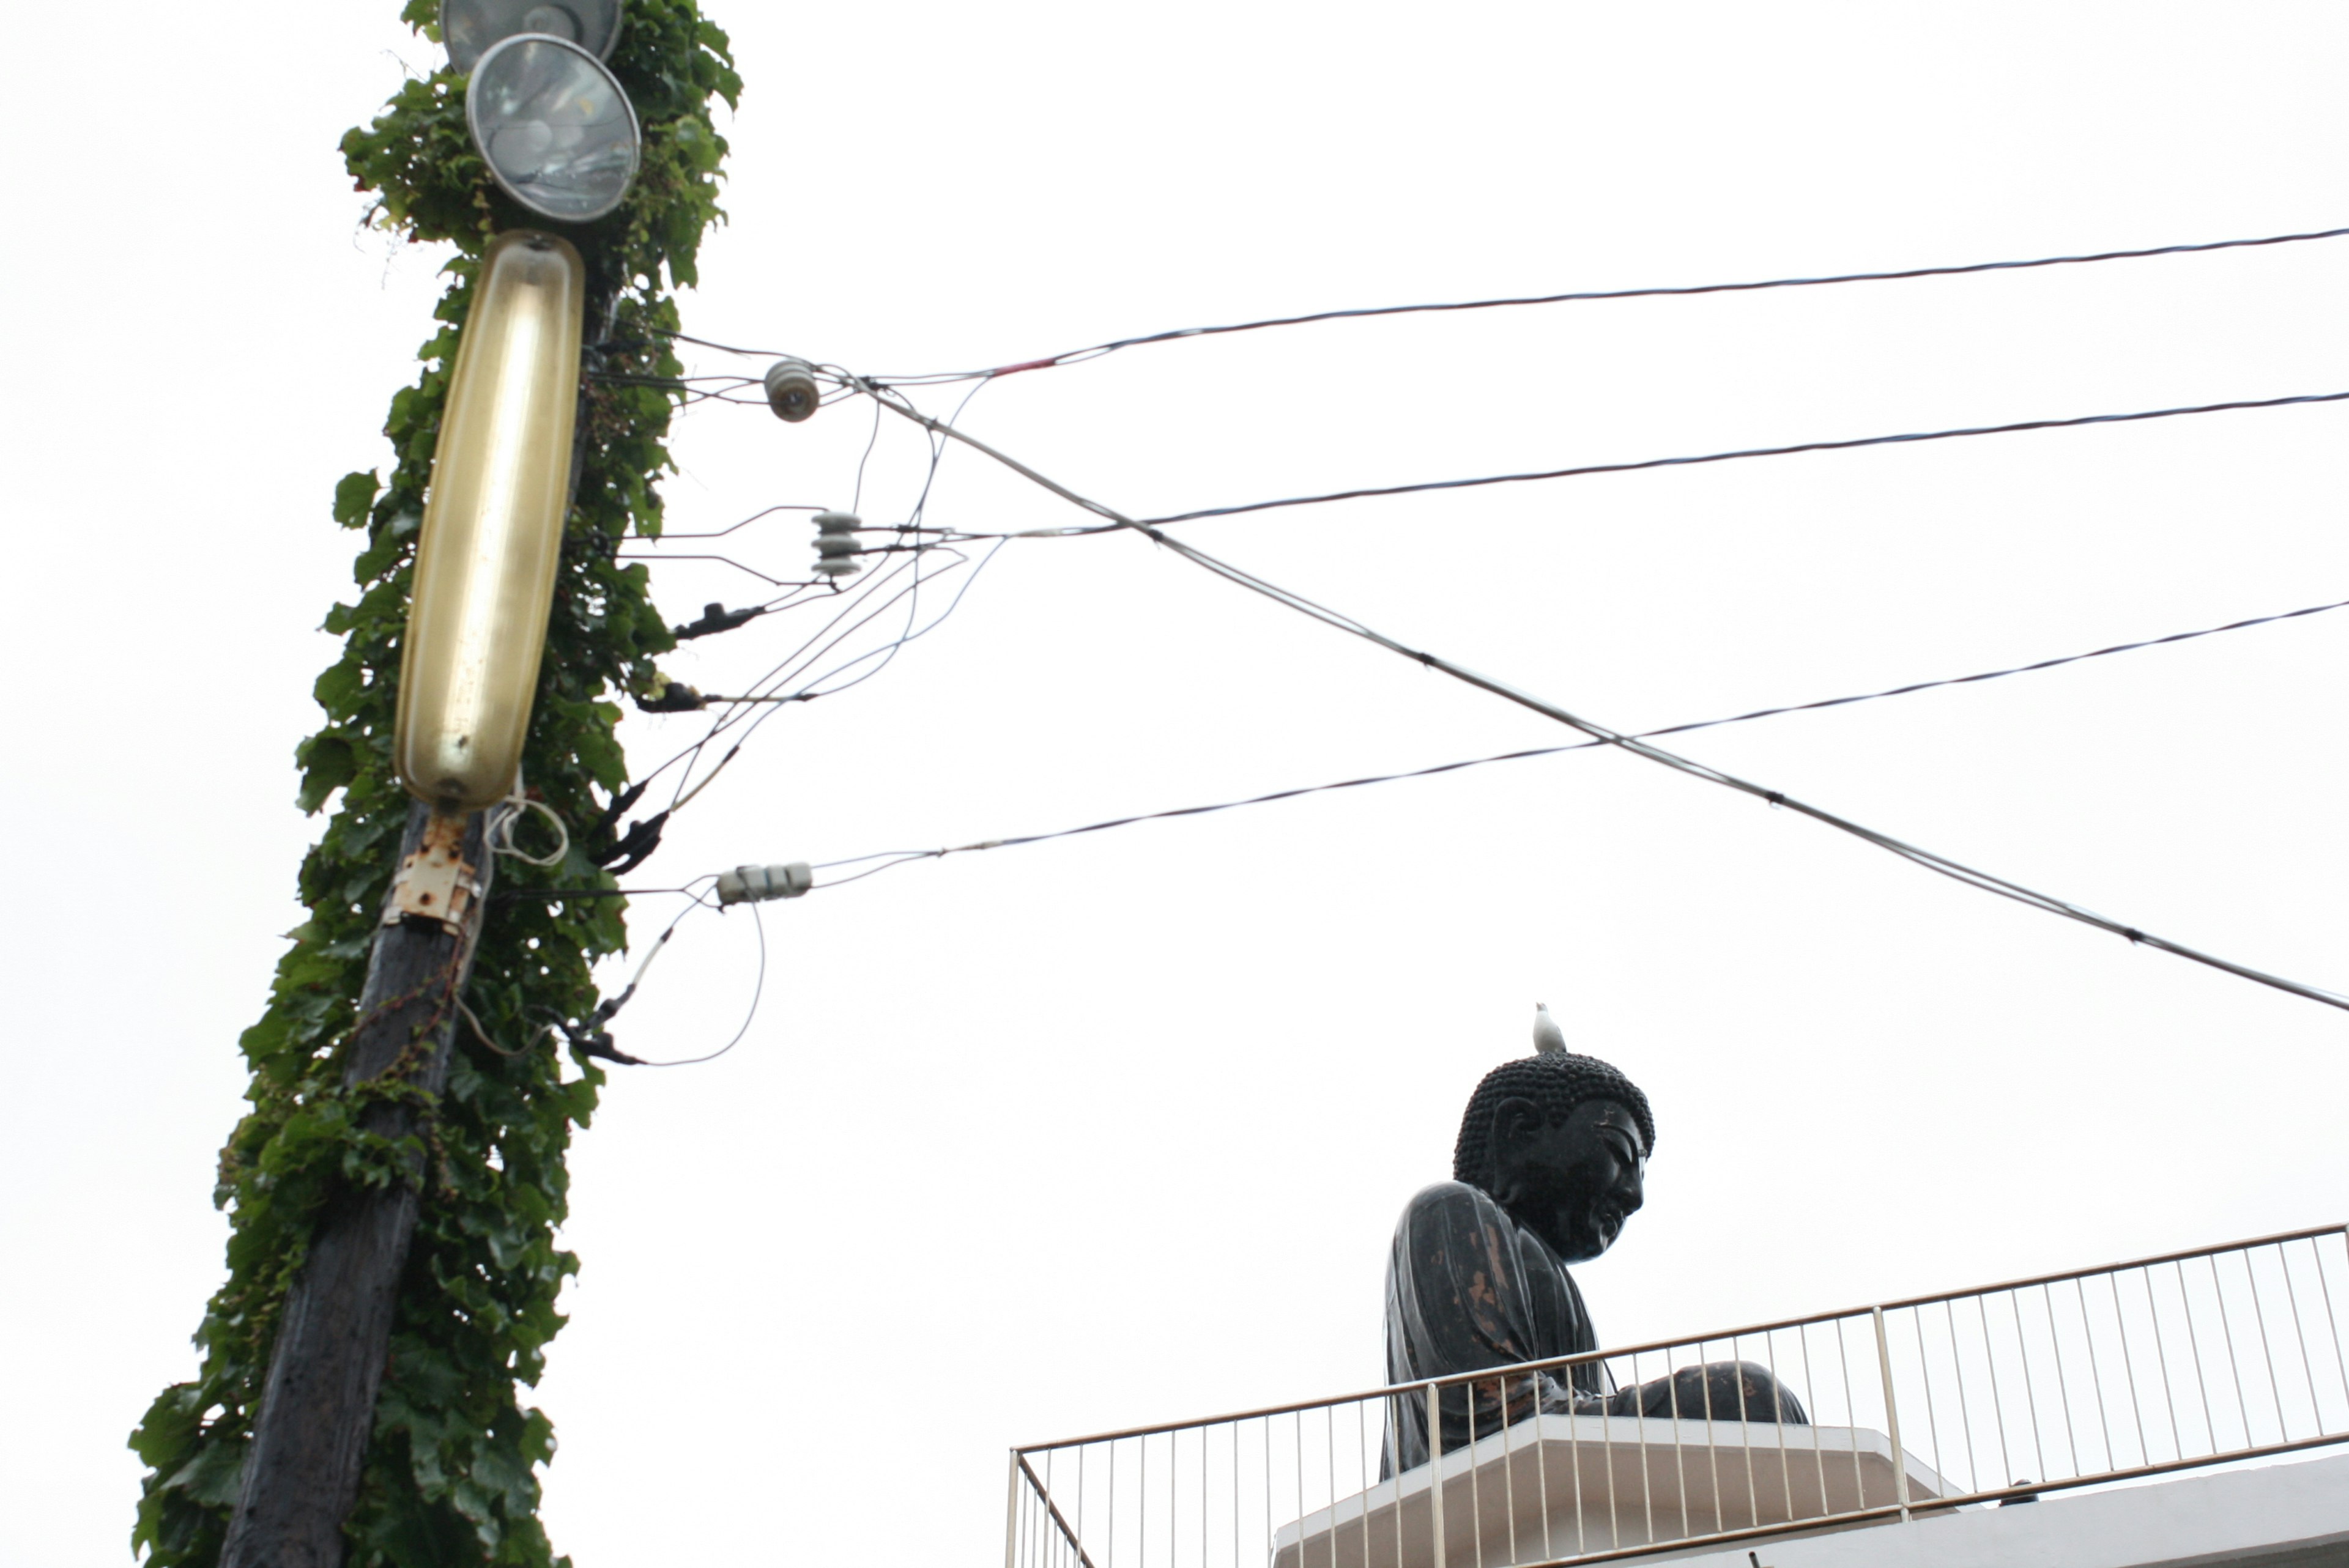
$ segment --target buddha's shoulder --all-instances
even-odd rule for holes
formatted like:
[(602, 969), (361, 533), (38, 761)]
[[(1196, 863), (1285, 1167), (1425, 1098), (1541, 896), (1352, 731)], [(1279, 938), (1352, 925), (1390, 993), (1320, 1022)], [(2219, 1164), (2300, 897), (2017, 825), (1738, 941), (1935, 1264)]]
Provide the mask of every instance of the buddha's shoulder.
[(1433, 1183), (1413, 1195), (1404, 1209), (1399, 1228), (1413, 1228), (1430, 1222), (1475, 1226), (1507, 1225), (1506, 1217), (1494, 1200), (1480, 1189), (1456, 1180)]

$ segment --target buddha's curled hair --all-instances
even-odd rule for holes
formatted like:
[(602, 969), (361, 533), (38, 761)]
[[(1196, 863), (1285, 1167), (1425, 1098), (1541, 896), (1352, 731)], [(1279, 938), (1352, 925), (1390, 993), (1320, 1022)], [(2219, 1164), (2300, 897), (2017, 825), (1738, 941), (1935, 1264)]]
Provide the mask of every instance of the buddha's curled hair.
[(1537, 1104), (1552, 1124), (1561, 1121), (1581, 1101), (1601, 1099), (1619, 1100), (1631, 1110), (1650, 1152), (1655, 1145), (1655, 1130), (1646, 1096), (1610, 1063), (1558, 1050), (1507, 1062), (1487, 1074), (1472, 1095), (1460, 1126), (1454, 1161), (1454, 1180), (1488, 1191), (1494, 1180), (1490, 1138), (1494, 1109), (1507, 1099), (1523, 1098)]

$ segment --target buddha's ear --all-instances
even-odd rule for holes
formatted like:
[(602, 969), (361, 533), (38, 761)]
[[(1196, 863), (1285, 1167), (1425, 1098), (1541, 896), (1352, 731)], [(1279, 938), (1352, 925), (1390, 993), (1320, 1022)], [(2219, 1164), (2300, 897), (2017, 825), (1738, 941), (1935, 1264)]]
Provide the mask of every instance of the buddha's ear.
[(1526, 1147), (1542, 1130), (1546, 1118), (1537, 1102), (1523, 1097), (1508, 1097), (1493, 1107), (1490, 1139), (1497, 1198), (1506, 1202), (1518, 1184), (1517, 1171)]

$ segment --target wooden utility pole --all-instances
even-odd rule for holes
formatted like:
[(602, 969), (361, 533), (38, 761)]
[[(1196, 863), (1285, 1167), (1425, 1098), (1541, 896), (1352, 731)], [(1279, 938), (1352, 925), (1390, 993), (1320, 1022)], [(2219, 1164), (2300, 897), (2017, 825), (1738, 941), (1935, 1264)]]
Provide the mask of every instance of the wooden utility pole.
[[(346, 1190), (330, 1199), (282, 1309), (253, 1439), (220, 1560), (222, 1568), (341, 1568), (347, 1551), (342, 1529), (357, 1498), (422, 1187), (433, 1176), (420, 1152), (408, 1157), (398, 1181)], [(419, 1135), (447, 1076), (454, 1028), (489, 891), (491, 862), (483, 811), (462, 817), (439, 815), (419, 802), (411, 808), (398, 876), (373, 946), (355, 1029), (345, 1047), (344, 1087), (395, 1080), (409, 1092), (369, 1105), (358, 1123), (367, 1131), (395, 1141)]]

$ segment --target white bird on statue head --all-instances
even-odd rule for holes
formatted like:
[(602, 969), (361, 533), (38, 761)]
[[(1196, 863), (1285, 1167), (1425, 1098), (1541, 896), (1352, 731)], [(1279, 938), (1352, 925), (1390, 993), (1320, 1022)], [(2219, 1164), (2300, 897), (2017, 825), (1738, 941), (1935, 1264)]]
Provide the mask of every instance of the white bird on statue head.
[(1533, 1029), (1534, 1043), (1537, 1054), (1563, 1053), (1568, 1049), (1561, 1027), (1549, 1012), (1545, 1003), (1537, 1003)]

